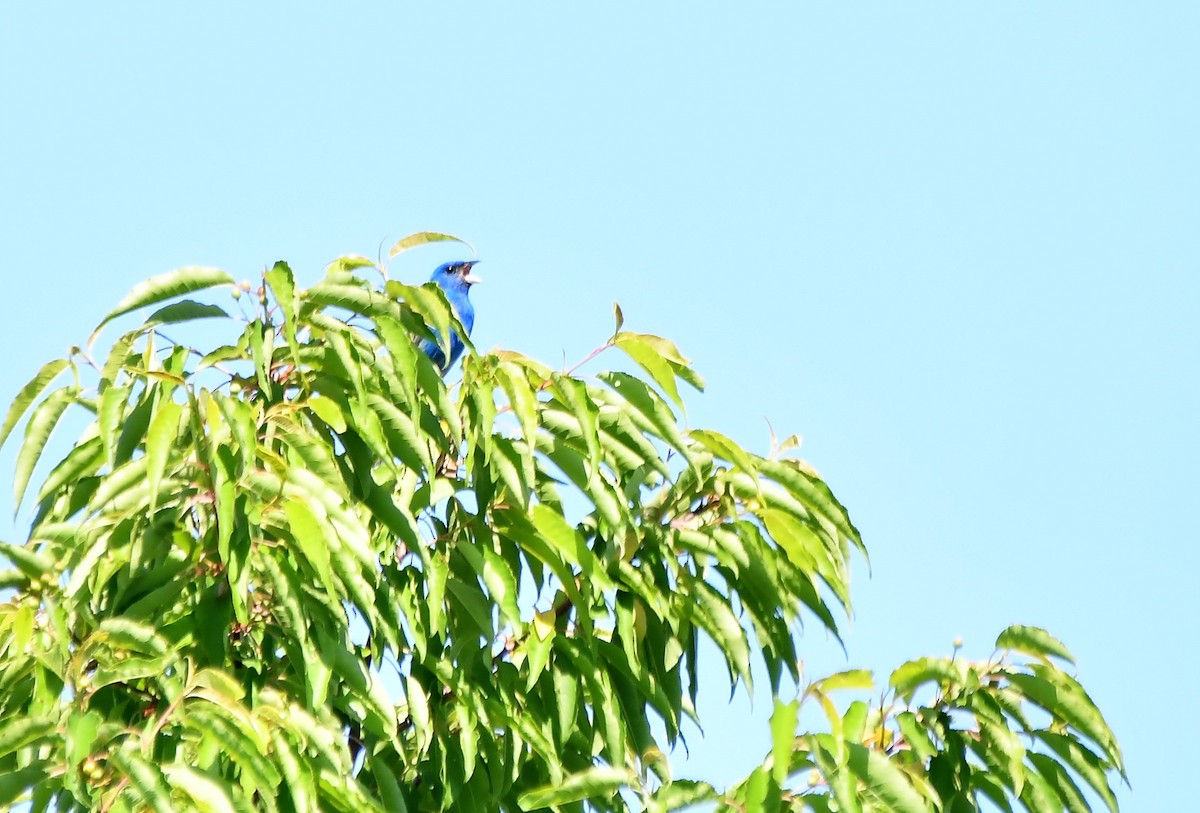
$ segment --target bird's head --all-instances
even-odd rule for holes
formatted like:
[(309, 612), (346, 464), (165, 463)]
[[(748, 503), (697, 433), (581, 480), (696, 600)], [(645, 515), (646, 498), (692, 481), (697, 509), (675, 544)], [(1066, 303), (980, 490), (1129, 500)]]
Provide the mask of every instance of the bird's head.
[(469, 287), (482, 281), (479, 277), (472, 273), (473, 266), (479, 261), (461, 261), (442, 264), (433, 273), (431, 280), (436, 283), (448, 293), (460, 292), (465, 294)]

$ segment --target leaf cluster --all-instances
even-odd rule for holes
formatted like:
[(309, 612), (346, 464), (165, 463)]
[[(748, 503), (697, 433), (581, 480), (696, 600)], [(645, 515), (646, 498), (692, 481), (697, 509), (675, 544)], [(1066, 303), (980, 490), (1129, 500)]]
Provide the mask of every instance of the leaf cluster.
[[(438, 288), (366, 281), (367, 260), (348, 256), (307, 289), (279, 262), (253, 287), (212, 269), (185, 268), (140, 284), (101, 324), (153, 307), (141, 324), (115, 338), (102, 360), (82, 348), (45, 366), (17, 396), (0, 429), (0, 444), (26, 419), (13, 484), (20, 504), (57, 427), (73, 411), (87, 427), (37, 487), (28, 540), (2, 549), (13, 565), (0, 578), (13, 592), (0, 615), (0, 805), (26, 799), (34, 810), (580, 810), (673, 809), (708, 798), (736, 809), (836, 809), (957, 810), (955, 799), (1051, 797), (1069, 786), (1065, 763), (1102, 795), (1119, 754), (1100, 716), (1071, 678), (1047, 665), (909, 664), (892, 677), (894, 696), (908, 700), (922, 677), (939, 685), (938, 702), (881, 715), (854, 704), (845, 715), (830, 712), (830, 733), (795, 736), (795, 707), (782, 704), (770, 763), (723, 796), (702, 783), (674, 781), (665, 755), (695, 716), (701, 638), (714, 642), (733, 686), (752, 682), (751, 659), (759, 658), (774, 694), (800, 682), (798, 646), (804, 623), (833, 631), (850, 609), (850, 559), (863, 545), (846, 512), (820, 477), (798, 459), (754, 455), (717, 431), (684, 426), (680, 385), (704, 386), (685, 357), (663, 338), (617, 329), (597, 351), (620, 350), (645, 374), (558, 372), (513, 351), (467, 352), (458, 386), (449, 386), (413, 339), (442, 341), (462, 327)], [(828, 793), (794, 792), (788, 781), (807, 771), (820, 773)], [(185, 344), (168, 337), (200, 321), (219, 339)], [(1038, 729), (1017, 711), (1032, 702), (1055, 721)], [(1049, 749), (1021, 749), (1014, 725)], [(811, 684), (804, 696), (824, 701), (829, 684)], [(956, 723), (955, 711), (973, 714), (974, 728)]]

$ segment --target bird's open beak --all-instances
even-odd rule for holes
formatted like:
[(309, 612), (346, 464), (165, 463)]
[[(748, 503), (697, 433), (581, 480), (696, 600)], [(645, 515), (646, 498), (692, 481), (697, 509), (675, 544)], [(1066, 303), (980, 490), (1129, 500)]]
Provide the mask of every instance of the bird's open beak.
[(462, 279), (469, 285), (474, 285), (482, 282), (482, 278), (473, 273), (473, 267), (480, 261), (475, 261), (467, 262), (468, 270)]

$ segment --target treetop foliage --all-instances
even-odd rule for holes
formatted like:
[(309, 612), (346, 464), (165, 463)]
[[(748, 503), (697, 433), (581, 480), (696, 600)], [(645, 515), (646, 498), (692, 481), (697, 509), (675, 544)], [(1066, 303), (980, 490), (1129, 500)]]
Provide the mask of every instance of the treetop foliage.
[[(48, 364), (18, 393), (0, 428), (0, 445), (25, 421), (13, 479), (15, 500), (35, 505), (27, 541), (5, 545), (7, 602), (0, 605), (0, 806), (26, 801), (35, 810), (364, 811), (673, 810), (706, 800), (722, 810), (952, 811), (976, 809), (984, 798), (1001, 810), (1086, 810), (1096, 800), (1116, 810), (1109, 779), (1123, 773), (1120, 751), (1101, 714), (1070, 672), (1067, 649), (1042, 629), (1014, 626), (1003, 632), (989, 661), (923, 657), (900, 666), (880, 690), (863, 670), (807, 681), (798, 664), (804, 625), (834, 633), (850, 611), (850, 560), (866, 550), (844, 507), (786, 439), (758, 456), (719, 432), (682, 423), (683, 393), (704, 383), (671, 341), (626, 330), (618, 307), (614, 334), (596, 351), (620, 351), (640, 373), (557, 371), (514, 351), (466, 352), (459, 382), (450, 384), (413, 342), (421, 337), (444, 343), (461, 326), (437, 286), (406, 286), (364, 257), (343, 257), (306, 289), (280, 261), (253, 287), (214, 269), (186, 268), (141, 283), (101, 322), (88, 345)], [(696, 724), (702, 638), (713, 643), (734, 687), (751, 684), (756, 658), (777, 700), (761, 768), (730, 789), (673, 776), (667, 754)], [(87, 423), (79, 438), (36, 486), (32, 481), (53, 432), (70, 410)], [(151, 312), (98, 356), (92, 352), (100, 328), (135, 311)], [(798, 731), (801, 702), (823, 709), (828, 730)], [(395, 252), (448, 236), (422, 233), (398, 243)], [(174, 341), (180, 331), (220, 337), (208, 343)]]

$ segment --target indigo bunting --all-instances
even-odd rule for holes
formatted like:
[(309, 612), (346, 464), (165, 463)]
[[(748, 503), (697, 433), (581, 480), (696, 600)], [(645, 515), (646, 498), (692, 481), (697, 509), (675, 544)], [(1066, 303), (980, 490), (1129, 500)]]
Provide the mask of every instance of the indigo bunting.
[[(437, 283), (443, 290), (448, 300), (469, 336), (473, 327), (475, 312), (468, 295), (470, 287), (481, 282), (480, 278), (471, 273), (473, 267), (478, 261), (446, 263), (438, 267), (431, 276), (431, 281)], [(420, 349), (445, 373), (457, 360), (465, 348), (463, 342), (456, 332), (451, 331), (449, 360), (447, 360), (438, 344), (427, 339), (421, 340)]]

